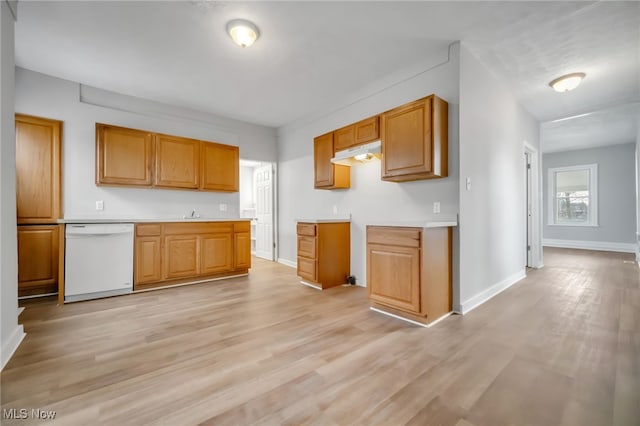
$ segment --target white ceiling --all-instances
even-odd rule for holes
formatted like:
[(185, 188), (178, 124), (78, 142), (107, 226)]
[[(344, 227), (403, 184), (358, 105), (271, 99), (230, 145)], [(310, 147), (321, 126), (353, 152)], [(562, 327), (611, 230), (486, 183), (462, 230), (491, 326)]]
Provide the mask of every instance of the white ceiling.
[[(527, 110), (543, 123), (543, 150), (555, 150), (564, 143), (572, 146), (579, 139), (589, 146), (636, 139), (637, 114), (622, 112), (621, 104), (634, 111), (640, 99), (640, 2), (231, 2), (198, 0), (176, 2), (20, 1), (16, 29), (16, 62), (18, 66), (112, 91), (276, 127), (341, 105), (352, 95), (400, 71), (417, 67), (455, 40), (462, 40), (488, 69), (507, 84)], [(233, 45), (224, 30), (227, 21), (237, 18), (250, 19), (260, 27), (262, 37), (248, 50)], [(559, 75), (578, 71), (587, 72), (587, 78), (576, 91), (559, 95), (548, 88), (548, 82)], [(554, 123), (550, 121), (596, 111), (588, 116)], [(607, 132), (594, 132), (604, 127), (611, 126)]]

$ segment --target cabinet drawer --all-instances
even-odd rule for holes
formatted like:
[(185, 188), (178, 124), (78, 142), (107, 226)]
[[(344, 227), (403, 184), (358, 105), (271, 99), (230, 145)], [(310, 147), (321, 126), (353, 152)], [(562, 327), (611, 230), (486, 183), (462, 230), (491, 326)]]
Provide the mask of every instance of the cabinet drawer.
[(164, 235), (175, 235), (196, 234), (219, 233), (233, 233), (233, 222), (194, 222), (190, 223), (164, 223)]
[(367, 226), (367, 244), (379, 244), (399, 246), (410, 247), (420, 247), (421, 228), (388, 227), (381, 227)]
[(307, 257), (307, 258), (316, 259), (316, 241), (317, 241), (315, 237), (303, 236), (298, 236), (298, 256)]
[(315, 224), (305, 223), (298, 223), (297, 226), (297, 235), (315, 236), (316, 234), (316, 226)]
[(234, 222), (234, 232), (250, 232), (250, 222), (248, 221), (243, 221), (239, 222)]
[(136, 228), (136, 236), (159, 236), (161, 233), (161, 224), (137, 224), (135, 230)]
[(298, 257), (297, 262), (297, 274), (301, 277), (313, 281), (317, 280), (317, 261), (301, 257)]

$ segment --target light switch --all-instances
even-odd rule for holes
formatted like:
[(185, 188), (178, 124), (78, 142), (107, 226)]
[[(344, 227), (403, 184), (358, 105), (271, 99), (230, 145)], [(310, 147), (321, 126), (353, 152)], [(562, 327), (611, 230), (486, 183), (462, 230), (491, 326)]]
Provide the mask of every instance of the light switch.
[(337, 205), (333, 205), (333, 214), (338, 214), (338, 209)]
[(466, 190), (469, 191), (471, 190), (471, 179), (472, 178), (468, 177), (466, 179)]
[(434, 202), (433, 205), (433, 213), (440, 213), (440, 202)]
[(104, 210), (104, 204), (103, 200), (98, 200), (100, 201), (96, 201), (95, 206), (96, 210), (97, 210), (101, 211)]
[(220, 212), (221, 211), (227, 211), (227, 204), (222, 203), (222, 204), (219, 205)]

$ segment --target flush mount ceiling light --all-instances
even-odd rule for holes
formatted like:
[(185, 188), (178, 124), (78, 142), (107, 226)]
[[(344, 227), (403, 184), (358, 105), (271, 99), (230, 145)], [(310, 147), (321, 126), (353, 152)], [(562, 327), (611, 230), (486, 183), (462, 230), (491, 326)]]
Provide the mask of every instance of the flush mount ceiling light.
[(226, 27), (228, 33), (235, 43), (242, 47), (249, 47), (256, 41), (259, 36), (259, 31), (256, 25), (249, 21), (241, 19), (237, 19), (229, 22)]
[(555, 91), (560, 92), (566, 92), (570, 91), (574, 89), (579, 85), (586, 74), (581, 72), (577, 73), (573, 73), (562, 76), (552, 80), (549, 84)]

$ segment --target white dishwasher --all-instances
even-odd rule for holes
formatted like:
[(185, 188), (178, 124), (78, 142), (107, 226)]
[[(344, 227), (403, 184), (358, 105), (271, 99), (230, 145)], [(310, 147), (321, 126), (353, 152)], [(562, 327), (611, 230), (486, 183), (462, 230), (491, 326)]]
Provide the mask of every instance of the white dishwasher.
[(133, 292), (133, 224), (111, 223), (101, 223), (99, 224), (66, 224), (64, 301), (69, 302), (99, 298)]

